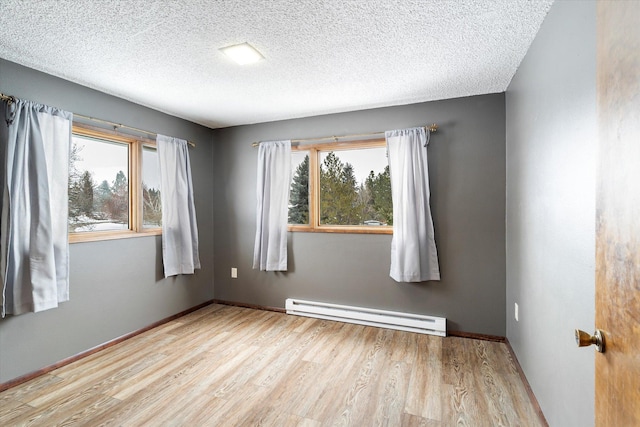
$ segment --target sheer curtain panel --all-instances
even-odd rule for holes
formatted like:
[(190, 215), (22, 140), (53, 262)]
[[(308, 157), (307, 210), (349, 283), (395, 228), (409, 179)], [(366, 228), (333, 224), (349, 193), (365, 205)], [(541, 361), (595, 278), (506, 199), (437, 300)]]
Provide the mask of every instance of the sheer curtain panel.
[(158, 134), (156, 140), (160, 169), (162, 217), (162, 242), (164, 273), (165, 277), (183, 274), (193, 274), (195, 269), (201, 269), (198, 247), (198, 234), (193, 192), (190, 162), (187, 141)]
[(9, 314), (17, 315), (27, 312), (36, 312), (56, 307), (69, 299), (68, 198), (68, 178), (72, 123), (72, 113), (29, 101), (17, 99), (13, 103), (2, 102), (3, 113), (0, 136), (0, 179), (2, 188), (0, 232), (0, 279), (2, 283), (2, 316)]
[(287, 231), (291, 165), (291, 140), (285, 141), (260, 142), (258, 154), (257, 179), (257, 215), (253, 267), (262, 271), (287, 271)]
[(427, 156), (427, 145), (429, 141), (429, 131), (423, 127), (389, 131), (385, 133), (387, 143), (392, 192), (393, 212), (393, 233), (391, 249), (391, 260), (390, 277), (399, 282), (417, 282), (433, 280), (440, 280), (440, 276), (430, 206), (430, 197)]

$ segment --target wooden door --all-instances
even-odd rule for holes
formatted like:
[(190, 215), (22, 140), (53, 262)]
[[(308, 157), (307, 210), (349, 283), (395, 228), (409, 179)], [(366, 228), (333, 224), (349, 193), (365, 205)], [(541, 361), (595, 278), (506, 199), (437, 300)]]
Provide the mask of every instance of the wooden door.
[(597, 86), (599, 134), (596, 213), (596, 327), (604, 331), (606, 348), (604, 354), (596, 353), (595, 391), (596, 395), (595, 414), (597, 426), (640, 426), (640, 1), (599, 1), (597, 8)]

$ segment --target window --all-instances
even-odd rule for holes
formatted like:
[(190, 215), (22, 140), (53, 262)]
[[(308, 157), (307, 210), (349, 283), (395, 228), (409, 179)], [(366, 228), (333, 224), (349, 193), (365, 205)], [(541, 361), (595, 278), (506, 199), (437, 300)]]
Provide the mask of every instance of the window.
[(385, 139), (376, 140), (310, 145), (301, 145), (292, 147), (292, 177), (290, 191), (289, 222), (291, 231), (366, 233), (392, 233), (393, 215), (390, 179)]
[(128, 237), (145, 234), (160, 234), (162, 217), (160, 202), (159, 173), (155, 141), (120, 135), (108, 131), (74, 125), (70, 158), (69, 181), (69, 222), (70, 242), (88, 241)]

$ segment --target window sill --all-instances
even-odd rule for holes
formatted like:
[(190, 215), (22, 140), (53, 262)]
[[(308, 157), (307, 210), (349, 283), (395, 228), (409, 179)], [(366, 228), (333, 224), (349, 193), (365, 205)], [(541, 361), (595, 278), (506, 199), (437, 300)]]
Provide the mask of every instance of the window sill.
[(300, 225), (288, 225), (288, 231), (293, 232), (325, 233), (362, 234), (393, 234), (393, 227), (387, 226), (371, 227), (347, 226), (323, 226), (315, 227)]
[(122, 231), (109, 231), (93, 232), (69, 233), (69, 243), (71, 244), (87, 242), (93, 242), (107, 240), (111, 240), (132, 238), (154, 236), (161, 235), (163, 231), (159, 228), (157, 229), (151, 229), (140, 232), (130, 231), (132, 230)]

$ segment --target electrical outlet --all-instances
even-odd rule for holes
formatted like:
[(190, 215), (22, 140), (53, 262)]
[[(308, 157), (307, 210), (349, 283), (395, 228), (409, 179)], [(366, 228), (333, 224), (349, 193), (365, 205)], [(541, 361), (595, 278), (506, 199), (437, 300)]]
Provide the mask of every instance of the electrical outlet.
[(514, 316), (516, 321), (519, 321), (519, 307), (517, 303), (515, 303), (514, 308)]
[(231, 278), (235, 278), (239, 277), (237, 275), (237, 268), (231, 268)]

